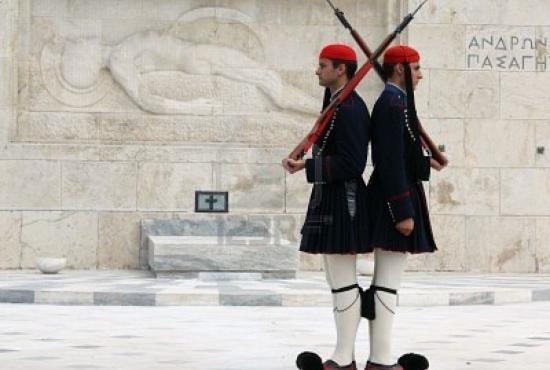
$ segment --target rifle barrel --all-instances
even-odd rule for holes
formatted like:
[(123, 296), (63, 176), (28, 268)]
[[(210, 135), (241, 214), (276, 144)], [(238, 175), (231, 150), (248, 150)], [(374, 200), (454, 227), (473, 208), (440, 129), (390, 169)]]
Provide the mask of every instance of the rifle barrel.
[(429, 0), (424, 0), (416, 9), (415, 11), (411, 13), (411, 14), (413, 18), (416, 14), (420, 9), (420, 8), (424, 6), (424, 4)]
[(327, 1), (331, 7), (335, 12), (338, 10), (330, 0), (327, 0)]

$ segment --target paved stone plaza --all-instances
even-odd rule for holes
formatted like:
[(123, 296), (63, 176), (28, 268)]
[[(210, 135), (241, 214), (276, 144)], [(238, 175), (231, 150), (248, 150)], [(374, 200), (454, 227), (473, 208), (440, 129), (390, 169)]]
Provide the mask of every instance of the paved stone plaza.
[[(279, 280), (218, 280), (231, 277), (230, 274), (217, 275), (205, 273), (198, 279), (185, 279), (171, 278), (155, 279), (148, 271), (67, 271), (57, 275), (44, 275), (31, 270), (27, 271), (0, 271), (0, 302), (77, 305), (191, 306), (283, 306), (292, 307), (332, 305), (323, 273), (319, 272), (301, 272), (297, 279)], [(525, 303), (550, 300), (550, 276), (543, 274), (504, 274), (406, 273), (399, 296), (399, 306), (439, 306), (454, 305)], [(370, 285), (371, 276), (360, 276), (359, 281), (362, 286)], [(243, 278), (252, 278), (255, 274), (238, 274)]]
[[(117, 307), (0, 304), (0, 361), (4, 370), (63, 370), (67, 369), (150, 370), (292, 370), (296, 354), (306, 349), (329, 355), (334, 338), (330, 309), (322, 307)], [(518, 369), (547, 370), (550, 359), (550, 302), (493, 306), (429, 307), (420, 308), (404, 307), (399, 309), (396, 324), (395, 354), (413, 351), (424, 353), (431, 361), (430, 370), (513, 370)], [(365, 321), (361, 324), (356, 351), (359, 365), (363, 366), (368, 354), (367, 326)]]
[[(321, 273), (308, 273), (291, 280), (237, 281), (212, 281), (207, 274), (201, 279), (155, 279), (144, 271), (70, 271), (55, 275), (42, 275), (33, 271), (5, 271), (0, 274), (0, 302), (28, 302), (15, 304), (0, 303), (0, 362), (5, 370), (121, 369), (188, 370), (291, 370), (296, 353), (308, 349), (327, 355), (331, 351), (334, 335), (328, 292)], [(550, 357), (550, 277), (542, 274), (513, 274), (487, 275), (436, 273), (407, 273), (400, 294), (400, 306), (396, 324), (395, 354), (416, 351), (428, 355), (433, 370), (513, 370), (529, 364), (529, 370), (547, 370)], [(367, 324), (365, 320), (360, 327), (357, 351), (358, 361), (363, 364), (368, 354)], [(365, 286), (371, 278), (362, 275), (359, 281)]]

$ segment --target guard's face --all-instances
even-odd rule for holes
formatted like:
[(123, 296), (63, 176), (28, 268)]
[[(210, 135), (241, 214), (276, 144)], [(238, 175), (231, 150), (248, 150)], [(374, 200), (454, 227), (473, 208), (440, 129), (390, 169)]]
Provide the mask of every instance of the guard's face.
[(316, 69), (316, 74), (319, 79), (319, 85), (324, 87), (328, 87), (335, 84), (334, 83), (338, 80), (339, 76), (339, 67), (335, 68), (331, 60), (324, 58), (319, 58), (319, 65), (317, 71)]
[(413, 88), (415, 90), (419, 82), (423, 77), (420, 64), (417, 62), (413, 63), (410, 63), (411, 73)]

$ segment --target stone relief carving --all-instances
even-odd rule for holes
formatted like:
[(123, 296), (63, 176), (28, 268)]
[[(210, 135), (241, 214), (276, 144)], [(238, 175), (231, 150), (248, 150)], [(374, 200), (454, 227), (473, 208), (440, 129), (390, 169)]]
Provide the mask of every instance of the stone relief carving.
[[(231, 82), (249, 85), (261, 92), (276, 109), (315, 115), (319, 109), (319, 102), (301, 90), (284, 81), (278, 73), (239, 49), (211, 43), (197, 42), (182, 37), (174, 32), (177, 23), (217, 17), (227, 18), (244, 24), (249, 21), (245, 15), (235, 10), (223, 8), (199, 8), (182, 15), (174, 25), (162, 31), (147, 30), (136, 32), (114, 46), (102, 45), (98, 38), (86, 38), (53, 40), (44, 46), (41, 56), (41, 66), (43, 81), (50, 94), (66, 105), (76, 107), (91, 106), (103, 99), (116, 82), (136, 104), (145, 111), (156, 114), (175, 114), (210, 115), (222, 109), (222, 103), (216, 93), (204, 94), (197, 88), (197, 83), (212, 86), (215, 91), (216, 81)], [(155, 79), (160, 74), (168, 74), (183, 82), (184, 88), (196, 92), (181, 98), (164, 95), (157, 85), (163, 83)]]
[(77, 107), (84, 107), (93, 105), (102, 99), (112, 87), (112, 79), (106, 69), (102, 48), (98, 39), (86, 39), (82, 38), (75, 40), (66, 40), (62, 43), (58, 42), (51, 42), (43, 48), (41, 56), (41, 71), (44, 84), (52, 96), (66, 105)]

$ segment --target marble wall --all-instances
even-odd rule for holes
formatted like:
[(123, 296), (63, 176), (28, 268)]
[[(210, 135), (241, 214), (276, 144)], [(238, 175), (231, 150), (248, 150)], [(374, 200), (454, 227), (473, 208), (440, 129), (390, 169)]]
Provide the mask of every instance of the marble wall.
[[(546, 1), (489, 0), (481, 2), (473, 0), (432, 0), (409, 30), (409, 42), (423, 51), (427, 85), (424, 91), (428, 96), (427, 106), (421, 112), (434, 136), (447, 145), (451, 167), (435, 175), (429, 185), (435, 232), (440, 246), (440, 253), (413, 259), (409, 267), (413, 269), (504, 272), (549, 272), (550, 268), (547, 258), (550, 244), (545, 237), (548, 233), (550, 184), (548, 162), (549, 129), (547, 96), (550, 67), (548, 56), (548, 29), (550, 19), (544, 15), (550, 7)], [(543, 154), (536, 149), (547, 146)], [(420, 1), (409, 1), (410, 6)]]
[[(194, 190), (229, 190), (231, 214), (290, 215), (300, 224), (310, 191), (302, 175), (286, 176), (278, 163), (311, 126), (323, 95), (313, 74), (321, 46), (333, 41), (354, 42), (323, 1), (253, 0), (0, 0), (0, 249), (0, 268), (28, 268), (37, 255), (66, 255), (72, 268), (140, 268), (140, 220), (144, 218), (179, 219), (194, 211)], [(546, 66), (550, 33), (549, 4), (542, 0), (430, 0), (401, 39), (420, 49), (425, 77), (417, 92), (418, 112), (432, 136), (445, 147), (452, 164), (427, 183), (439, 253), (410, 259), (410, 270), (490, 271), (495, 272), (550, 272), (550, 109), (546, 103), (550, 76)], [(337, 4), (373, 48), (418, 0), (336, 0)], [(382, 86), (373, 73), (358, 89), (371, 107)], [(317, 257), (302, 256), (302, 268), (321, 268)], [(545, 153), (537, 153), (537, 147), (546, 147)]]

